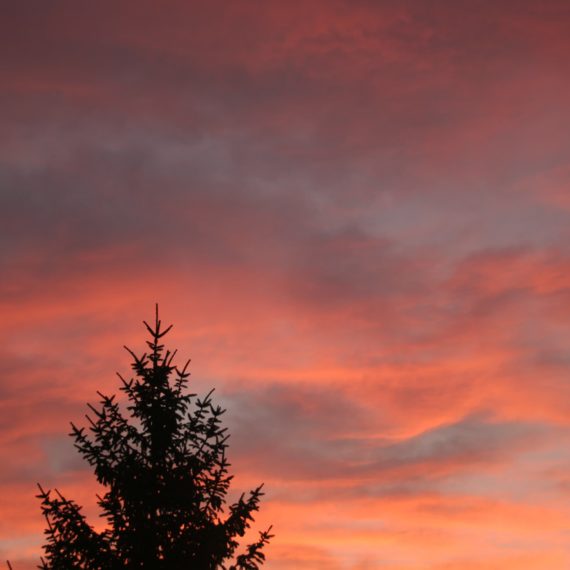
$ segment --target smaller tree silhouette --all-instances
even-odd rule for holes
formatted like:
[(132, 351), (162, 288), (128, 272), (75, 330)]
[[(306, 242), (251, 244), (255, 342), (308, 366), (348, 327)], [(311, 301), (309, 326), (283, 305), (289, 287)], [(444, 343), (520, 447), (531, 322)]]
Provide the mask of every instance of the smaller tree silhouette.
[(46, 570), (190, 569), (201, 570), (257, 570), (265, 560), (263, 548), (272, 536), (269, 529), (260, 533), (259, 539), (238, 555), (238, 538), (243, 536), (259, 506), (262, 490), (259, 486), (226, 508), (226, 499), (233, 476), (229, 474), (226, 454), (228, 434), (221, 424), (222, 408), (212, 403), (211, 392), (202, 400), (186, 392), (189, 361), (181, 370), (172, 363), (176, 352), (165, 351), (161, 340), (173, 326), (162, 329), (157, 307), (154, 327), (144, 322), (151, 339), (146, 342), (151, 351), (139, 357), (125, 346), (131, 355), (134, 378), (127, 380), (119, 375), (128, 403), (124, 410), (115, 397), (101, 394), (98, 407), (90, 405), (89, 429), (72, 425), (72, 435), (77, 449), (93, 468), (96, 478), (107, 490), (97, 501), (107, 522), (105, 530), (98, 532), (89, 524), (76, 503), (63, 497), (57, 490), (51, 492), (39, 486), (42, 511), (47, 521), (45, 555), (39, 568)]

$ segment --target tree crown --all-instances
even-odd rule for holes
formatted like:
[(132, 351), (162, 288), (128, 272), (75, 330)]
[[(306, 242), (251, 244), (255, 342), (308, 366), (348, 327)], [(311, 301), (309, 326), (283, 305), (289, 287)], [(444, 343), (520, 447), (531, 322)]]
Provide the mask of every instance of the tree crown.
[(162, 328), (157, 306), (154, 326), (144, 323), (150, 337), (147, 343), (149, 350), (140, 356), (126, 347), (132, 358), (133, 377), (127, 380), (120, 375), (120, 389), (126, 396), (126, 409), (116, 397), (100, 394), (98, 406), (89, 405), (88, 428), (72, 425), (71, 435), (76, 448), (92, 467), (97, 480), (107, 490), (97, 500), (107, 524), (105, 530), (98, 532), (88, 523), (79, 506), (56, 491), (51, 492), (39, 486), (42, 511), (47, 521), (45, 555), (40, 568), (47, 570), (95, 570), (136, 569), (257, 570), (265, 560), (263, 549), (271, 537), (269, 529), (259, 534), (259, 539), (238, 554), (239, 541), (252, 522), (263, 494), (261, 485), (227, 506), (227, 497), (232, 479), (226, 454), (228, 435), (220, 420), (225, 410), (212, 402), (212, 391), (202, 398), (187, 392), (189, 360), (181, 369), (174, 364), (175, 353), (165, 349), (162, 340), (172, 327)]

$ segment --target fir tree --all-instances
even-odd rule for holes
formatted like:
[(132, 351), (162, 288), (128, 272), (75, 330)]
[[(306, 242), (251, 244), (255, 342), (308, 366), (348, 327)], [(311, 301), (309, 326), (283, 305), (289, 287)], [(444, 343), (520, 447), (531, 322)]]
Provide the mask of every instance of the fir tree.
[(185, 570), (257, 570), (264, 562), (263, 548), (270, 538), (270, 529), (260, 533), (259, 539), (238, 554), (238, 540), (250, 525), (262, 494), (261, 485), (226, 508), (226, 500), (232, 478), (226, 456), (228, 434), (221, 424), (222, 408), (213, 404), (210, 393), (202, 400), (187, 392), (188, 362), (181, 370), (172, 363), (176, 352), (165, 351), (162, 340), (171, 328), (162, 329), (157, 309), (154, 327), (144, 322), (150, 336), (148, 352), (139, 357), (127, 348), (132, 357), (133, 378), (128, 380), (119, 375), (127, 402), (126, 408), (114, 397), (101, 394), (98, 407), (90, 405), (89, 428), (72, 426), (71, 435), (79, 452), (93, 468), (96, 478), (105, 487), (105, 493), (98, 497), (98, 503), (107, 522), (105, 530), (98, 532), (89, 524), (76, 503), (65, 498), (57, 491), (51, 492), (39, 487), (43, 513), (47, 521), (45, 555), (40, 568), (47, 570), (116, 570), (120, 569)]

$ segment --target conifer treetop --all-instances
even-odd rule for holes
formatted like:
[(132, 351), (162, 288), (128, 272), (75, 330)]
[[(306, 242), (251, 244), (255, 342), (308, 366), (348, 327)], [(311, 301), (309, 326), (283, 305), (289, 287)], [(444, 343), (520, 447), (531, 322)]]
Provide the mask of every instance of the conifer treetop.
[(173, 363), (177, 351), (166, 350), (162, 340), (173, 326), (162, 328), (157, 305), (154, 325), (144, 324), (150, 337), (146, 342), (148, 350), (140, 356), (125, 346), (132, 359), (133, 376), (127, 379), (120, 375), (122, 398), (100, 394), (97, 405), (88, 404), (87, 427), (71, 426), (71, 434), (76, 448), (93, 469), (96, 479), (106, 490), (97, 500), (107, 527), (99, 533), (87, 521), (80, 506), (56, 491), (45, 490), (39, 485), (42, 512), (47, 522), (45, 552), (40, 568), (44, 570), (192, 569), (199, 570), (256, 570), (265, 562), (264, 548), (272, 536), (269, 529), (259, 533), (259, 538), (239, 552), (239, 541), (253, 521), (263, 493), (261, 485), (229, 505), (226, 500), (232, 480), (226, 455), (229, 435), (221, 420), (225, 410), (212, 402), (212, 391), (202, 398), (188, 392), (189, 360), (180, 369)]

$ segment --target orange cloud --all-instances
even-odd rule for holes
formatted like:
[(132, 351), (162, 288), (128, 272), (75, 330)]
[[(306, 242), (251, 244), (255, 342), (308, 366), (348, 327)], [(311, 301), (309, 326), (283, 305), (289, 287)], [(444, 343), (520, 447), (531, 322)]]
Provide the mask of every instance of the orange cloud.
[(570, 253), (568, 246), (568, 7), (563, 1), (482, 3), (470, 12), (454, 1), (402, 2), (397, 7), (363, 1), (249, 2), (105, 2), (84, 6), (60, 0), (27, 8), (9, 7), (0, 22), (2, 52), (0, 171), (1, 278), (0, 481), (2, 488), (1, 555), (25, 570), (39, 553), (42, 523), (34, 496), (36, 480), (60, 487), (95, 513), (92, 482), (66, 435), (69, 419), (79, 423), (96, 390), (117, 392), (116, 372), (129, 372), (122, 344), (145, 349), (139, 324), (159, 301), (165, 320), (175, 322), (170, 342), (192, 361), (192, 388), (200, 394), (215, 386), (233, 436), (230, 447), (238, 488), (265, 478), (268, 492), (262, 520), (275, 523), (277, 536), (269, 551), (268, 569), (346, 570), (563, 569), (570, 565), (565, 542), (568, 519), (568, 376)]

